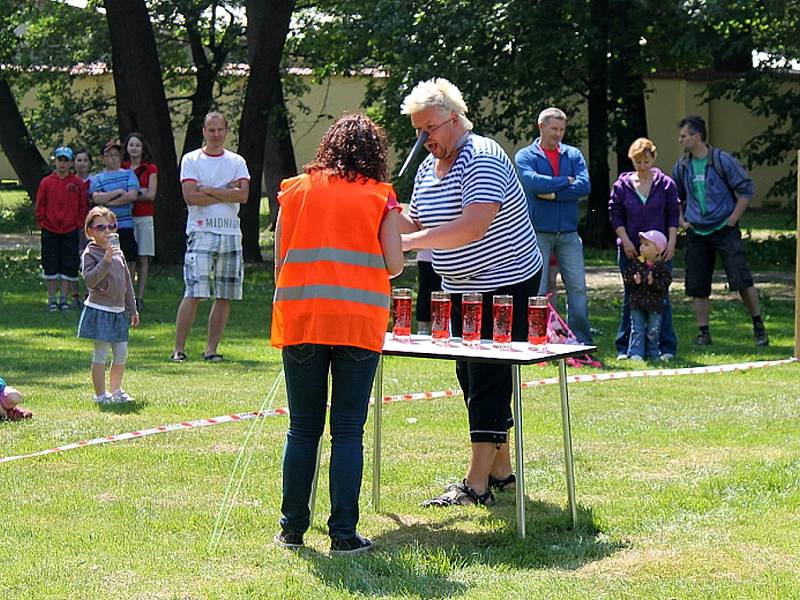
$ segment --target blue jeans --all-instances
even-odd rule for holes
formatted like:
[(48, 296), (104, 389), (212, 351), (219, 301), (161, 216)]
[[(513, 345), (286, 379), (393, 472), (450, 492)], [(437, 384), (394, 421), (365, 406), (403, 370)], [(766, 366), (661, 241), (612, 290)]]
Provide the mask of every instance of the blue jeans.
[(282, 354), (290, 414), (290, 420), (283, 462), (283, 491), (281, 527), (286, 532), (304, 532), (309, 528), (310, 512), (308, 506), (315, 469), (318, 444), (324, 429), (328, 391), (328, 373), (330, 369), (332, 384), (330, 427), (332, 441), (329, 478), (331, 505), (331, 513), (328, 521), (329, 535), (333, 538), (349, 539), (355, 536), (359, 513), (359, 502), (363, 465), (363, 430), (367, 415), (369, 399), (379, 357), (379, 353), (355, 347), (302, 344), (284, 347)]
[(570, 329), (581, 343), (589, 345), (593, 344), (588, 316), (588, 304), (582, 241), (577, 232), (559, 233), (537, 232), (538, 244), (542, 254), (543, 264), (539, 290), (539, 295), (545, 295), (547, 291), (548, 272), (551, 253), (555, 253), (558, 261), (562, 280), (566, 289), (567, 299), (567, 322)]
[(639, 356), (643, 358), (657, 359), (661, 356), (658, 348), (662, 317), (661, 313), (653, 311), (646, 311), (639, 309), (631, 308), (630, 312), (631, 318), (631, 325), (630, 342), (627, 351), (628, 356)]
[[(667, 293), (664, 308), (661, 314), (661, 322), (659, 348), (661, 354), (677, 355), (677, 337), (673, 327), (671, 301)], [(629, 299), (629, 292), (625, 288), (618, 331), (615, 341), (615, 346), (618, 354), (624, 354), (628, 352), (631, 323), (631, 313)], [(618, 261), (620, 272), (624, 273), (629, 260), (621, 248), (618, 253)], [(670, 272), (672, 272), (672, 260), (665, 263)]]

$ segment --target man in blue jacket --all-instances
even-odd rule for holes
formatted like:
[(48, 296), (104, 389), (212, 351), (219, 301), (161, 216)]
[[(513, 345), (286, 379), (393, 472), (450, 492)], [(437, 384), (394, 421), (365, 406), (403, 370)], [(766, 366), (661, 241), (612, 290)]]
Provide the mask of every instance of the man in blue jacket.
[(707, 132), (705, 120), (698, 116), (687, 116), (679, 122), (679, 141), (686, 155), (674, 165), (672, 175), (676, 183), (681, 204), (681, 226), (686, 227), (687, 235), (685, 289), (687, 296), (693, 297), (693, 308), (699, 329), (695, 344), (700, 345), (711, 345), (709, 325), (711, 283), (717, 252), (722, 258), (730, 289), (739, 293), (752, 318), (755, 342), (759, 346), (767, 346), (769, 341), (761, 315), (758, 295), (745, 256), (738, 223), (755, 193), (753, 182), (739, 162), (728, 153), (712, 147), (706, 143)]
[(567, 295), (567, 320), (570, 328), (580, 342), (584, 344), (593, 344), (588, 316), (588, 306), (582, 241), (577, 231), (578, 221), (578, 199), (590, 193), (590, 181), (585, 160), (578, 148), (562, 143), (566, 127), (566, 114), (555, 106), (542, 111), (538, 117), (539, 137), (530, 145), (517, 152), (515, 159), (544, 262), (541, 278), (539, 294), (543, 296), (547, 292), (548, 271), (551, 254), (555, 253)]

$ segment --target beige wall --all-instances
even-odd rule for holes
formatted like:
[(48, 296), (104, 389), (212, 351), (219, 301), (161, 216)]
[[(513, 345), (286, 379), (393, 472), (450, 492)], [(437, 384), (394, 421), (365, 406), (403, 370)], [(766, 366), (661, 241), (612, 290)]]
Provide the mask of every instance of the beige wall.
[[(727, 100), (718, 100), (701, 105), (700, 96), (706, 83), (679, 79), (654, 79), (647, 82), (651, 92), (647, 99), (648, 132), (658, 148), (658, 165), (668, 173), (680, 154), (676, 124), (686, 114), (700, 114), (708, 123), (710, 143), (732, 152), (740, 151), (748, 139), (764, 129), (765, 119), (753, 117), (744, 107)], [(328, 84), (314, 85), (300, 100), (311, 109), (308, 115), (300, 113), (295, 102), (290, 108), (295, 115), (295, 130), (293, 136), (296, 157), (299, 168), (312, 159), (319, 141), (334, 117), (347, 110), (358, 110), (364, 95), (365, 80), (357, 78), (333, 77)], [(751, 173), (756, 185), (756, 198), (753, 204), (758, 206), (773, 183), (785, 173), (791, 159), (787, 157), (786, 161), (778, 166), (754, 168)], [(78, 80), (80, 86), (101, 85), (111, 90), (113, 84), (110, 73), (86, 78), (86, 82)], [(0, 179), (17, 179), (4, 155), (0, 151)], [(612, 182), (616, 177), (616, 158), (611, 148), (609, 159)], [(501, 138), (499, 140), (512, 155), (518, 148), (530, 142), (513, 145)], [(176, 132), (176, 150), (180, 151), (183, 138), (182, 132)], [(30, 92), (23, 101), (27, 105), (33, 101)], [(46, 156), (53, 150), (42, 148), (42, 153)], [(584, 143), (583, 152), (588, 151)]]

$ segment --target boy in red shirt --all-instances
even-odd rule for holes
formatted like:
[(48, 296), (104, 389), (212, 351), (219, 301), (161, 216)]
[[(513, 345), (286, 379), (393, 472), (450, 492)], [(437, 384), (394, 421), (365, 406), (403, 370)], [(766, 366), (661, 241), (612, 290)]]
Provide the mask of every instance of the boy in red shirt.
[[(55, 171), (41, 181), (37, 192), (36, 203), (36, 216), (41, 232), (43, 279), (47, 282), (48, 296), (48, 307), (50, 311), (67, 310), (71, 307), (68, 301), (70, 282), (78, 280), (79, 258), (79, 231), (82, 227), (88, 210), (88, 203), (85, 186), (82, 180), (70, 171), (74, 157), (73, 151), (68, 147), (59, 147), (54, 151)], [(55, 298), (60, 283), (60, 299)]]

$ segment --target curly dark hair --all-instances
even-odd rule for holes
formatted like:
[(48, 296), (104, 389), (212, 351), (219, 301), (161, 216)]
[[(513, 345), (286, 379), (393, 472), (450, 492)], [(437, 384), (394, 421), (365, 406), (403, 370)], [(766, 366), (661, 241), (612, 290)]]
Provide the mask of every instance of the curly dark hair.
[(386, 136), (382, 128), (365, 115), (354, 113), (345, 113), (333, 123), (322, 138), (314, 160), (303, 168), (308, 173), (319, 170), (328, 170), (337, 176), (351, 182), (360, 179), (371, 179), (383, 182), (388, 181), (388, 153)]

